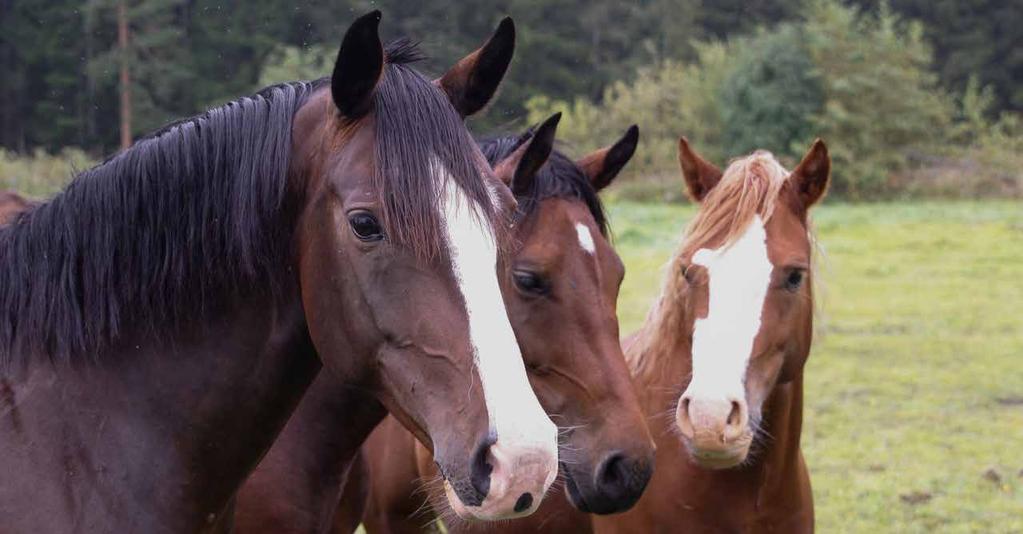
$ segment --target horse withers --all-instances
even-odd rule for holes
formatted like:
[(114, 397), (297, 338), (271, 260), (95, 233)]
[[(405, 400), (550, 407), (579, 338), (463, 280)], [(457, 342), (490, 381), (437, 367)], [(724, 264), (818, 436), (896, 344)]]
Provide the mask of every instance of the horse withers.
[(655, 426), (658, 468), (645, 495), (632, 510), (619, 516), (592, 519), (597, 532), (812, 532), (813, 504), (808, 472), (799, 445), (802, 421), (803, 369), (811, 348), (813, 311), (812, 276), (813, 242), (808, 211), (825, 194), (831, 165), (824, 142), (816, 141), (793, 172), (786, 171), (769, 152), (759, 151), (733, 161), (723, 172), (696, 154), (684, 138), (679, 143), (679, 156), (688, 192), (700, 208), (685, 234), (680, 248), (670, 262), (664, 288), (641, 330), (626, 341), (626, 351), (646, 413), (651, 417), (662, 416), (667, 408), (673, 416), (661, 427)]
[(28, 210), (37, 203), (13, 191), (5, 190), (0, 190), (0, 225), (6, 224), (14, 220), (16, 216)]
[(281, 84), (166, 127), (78, 177), (63, 192), (0, 229), (0, 489), (0, 522), (5, 532), (198, 532), (220, 524), (226, 504), (268, 448), (322, 365), (353, 385), (344, 417), (328, 423), (355, 429), (387, 408), (434, 450), (452, 506), (480, 519), (516, 517), (533, 511), (557, 473), (556, 429), (532, 393), (501, 295), (495, 267), (507, 246), (506, 222), (515, 206), (510, 190), (494, 177), (464, 125), (463, 118), (483, 107), (496, 89), (511, 56), (513, 34), (508, 21), (486, 47), (462, 61), (435, 84), (409, 66), (419, 54), (408, 42), (383, 48), (378, 36), (379, 12), (358, 18), (345, 35), (332, 77), (317, 82)]

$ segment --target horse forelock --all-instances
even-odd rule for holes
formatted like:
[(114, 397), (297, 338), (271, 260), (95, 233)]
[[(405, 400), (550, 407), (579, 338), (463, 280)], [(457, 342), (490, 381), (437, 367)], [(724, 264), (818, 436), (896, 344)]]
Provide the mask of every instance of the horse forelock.
[(388, 64), (374, 94), (374, 109), (376, 132), (374, 186), (380, 196), (385, 232), (395, 244), (409, 249), (418, 257), (428, 260), (435, 258), (444, 250), (443, 204), (450, 197), (447, 193), (450, 181), (482, 223), (502, 242), (506, 225), (501, 220), (501, 212), (487, 179), (488, 169), (461, 117), (441, 89), (408, 65), (421, 57), (411, 41), (399, 40), (387, 47)]

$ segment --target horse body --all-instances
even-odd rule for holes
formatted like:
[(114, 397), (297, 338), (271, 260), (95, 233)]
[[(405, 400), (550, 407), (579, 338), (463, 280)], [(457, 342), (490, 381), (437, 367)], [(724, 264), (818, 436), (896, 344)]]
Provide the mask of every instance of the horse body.
[(0, 515), (8, 532), (199, 532), (210, 526), (237, 483), (251, 470), (298, 399), (301, 388), (309, 383), (320, 365), (302, 329), (300, 308), (249, 300), (243, 309), (272, 311), (239, 314), (209, 326), (212, 336), (193, 340), (178, 340), (172, 348), (141, 336), (112, 348), (104, 357), (119, 364), (86, 368), (62, 364), (54, 368), (39, 366), (4, 377), (5, 400), (0, 465), (6, 475), (0, 487)]
[[(0, 371), (0, 522), (5, 532), (201, 532), (225, 526), (225, 505), (269, 446), (323, 365), (363, 392), (330, 400), (347, 408), (331, 425), (358, 430), (386, 407), (436, 450), (451, 504), (485, 520), (527, 514), (536, 506), (515, 506), (526, 495), (543, 495), (556, 473), (555, 429), (531, 393), (492, 270), (500, 251), (502, 221), (512, 204), (510, 191), (491, 175), (462, 121), (491, 97), (510, 59), (509, 20), (496, 45), (461, 62), (435, 86), (406, 65), (417, 55), (407, 43), (384, 50), (377, 35), (378, 11), (358, 19), (345, 36), (331, 82), (284, 84), (169, 126), (77, 178), (64, 192), (0, 228)], [(501, 462), (521, 463), (531, 468), (512, 481)], [(499, 392), (479, 385), (494, 382), (495, 367), (504, 382)], [(486, 338), (472, 317), (487, 317)], [(520, 406), (517, 420), (508, 419), (509, 404)]]
[(667, 409), (675, 416), (666, 426), (655, 430), (658, 468), (646, 493), (633, 509), (616, 516), (591, 518), (597, 533), (656, 532), (813, 532), (813, 505), (808, 472), (799, 446), (802, 422), (803, 368), (811, 346), (813, 306), (808, 210), (825, 192), (830, 166), (825, 147), (819, 140), (793, 172), (784, 171), (768, 153), (760, 152), (734, 161), (724, 173), (695, 154), (684, 139), (680, 144), (680, 159), (690, 195), (702, 205), (679, 251), (671, 261), (663, 292), (640, 331), (626, 341), (626, 352), (646, 414), (663, 418)]

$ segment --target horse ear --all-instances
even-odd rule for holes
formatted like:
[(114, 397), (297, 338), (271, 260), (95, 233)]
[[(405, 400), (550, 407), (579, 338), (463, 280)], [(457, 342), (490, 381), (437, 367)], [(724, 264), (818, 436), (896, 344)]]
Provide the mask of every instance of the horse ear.
[(514, 52), (515, 42), (515, 28), (511, 18), (507, 17), (501, 21), (492, 37), (479, 49), (460, 60), (436, 82), (448, 96), (452, 104), (464, 118), (480, 111), (493, 97), (509, 66)]
[(820, 200), (826, 192), (828, 186), (830, 174), (830, 159), (827, 148), (824, 142), (818, 138), (814, 142), (800, 163), (791, 173), (790, 180), (795, 187), (796, 194), (803, 208), (807, 209)]
[(695, 202), (701, 202), (713, 187), (717, 185), (722, 175), (722, 170), (705, 160), (692, 150), (686, 137), (681, 137), (679, 141), (679, 159), (689, 195)]
[(351, 25), (345, 35), (338, 53), (331, 79), (331, 90), (334, 103), (343, 116), (352, 119), (360, 118), (371, 109), (374, 91), (383, 71), (384, 59), (384, 51), (379, 37), (378, 28), (382, 13), (377, 10), (360, 17)]
[(509, 155), (496, 164), (494, 170), (496, 176), (509, 186), (515, 196), (527, 195), (533, 188), (537, 173), (546, 162), (552, 151), (557, 128), (561, 116), (560, 112), (554, 114), (537, 127), (521, 145)]
[(600, 191), (609, 185), (634, 155), (639, 139), (639, 128), (632, 124), (622, 138), (612, 145), (595, 151), (580, 159), (576, 163), (589, 178), (595, 190)]

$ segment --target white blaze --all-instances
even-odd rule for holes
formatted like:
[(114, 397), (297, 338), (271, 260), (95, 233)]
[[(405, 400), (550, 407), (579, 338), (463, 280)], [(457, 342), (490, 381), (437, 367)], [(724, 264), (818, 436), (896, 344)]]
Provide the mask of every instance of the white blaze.
[(693, 255), (692, 262), (707, 269), (709, 277), (709, 304), (707, 317), (695, 321), (693, 341), (693, 374), (687, 393), (694, 397), (715, 399), (744, 398), (744, 378), (752, 352), (754, 340), (760, 329), (763, 306), (769, 286), (772, 267), (768, 257), (764, 222), (756, 215), (740, 238), (730, 246), (714, 250), (700, 249)]
[[(548, 488), (557, 473), (557, 429), (543, 410), (528, 381), (519, 347), (509, 321), (497, 277), (497, 249), (493, 232), (472, 210), (469, 200), (440, 165), (435, 165), (435, 172), (443, 173), (436, 176), (444, 188), (443, 218), (453, 272), (462, 293), (469, 321), (469, 332), (488, 413), (491, 430), (496, 432), (498, 441), (492, 449), (498, 447), (510, 453), (525, 449), (544, 452), (545, 462), (549, 462), (550, 474), (543, 488)], [(534, 495), (538, 502), (541, 495)]]
[(582, 223), (576, 223), (575, 227), (580, 245), (585, 251), (592, 255), (595, 254), (596, 249), (592, 234), (588, 226), (587, 226)]

